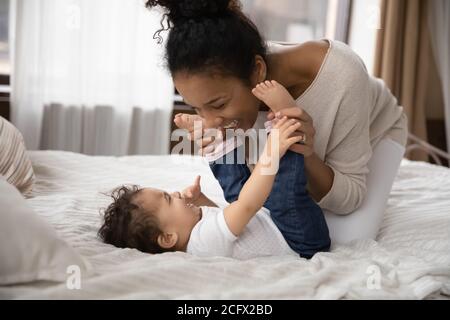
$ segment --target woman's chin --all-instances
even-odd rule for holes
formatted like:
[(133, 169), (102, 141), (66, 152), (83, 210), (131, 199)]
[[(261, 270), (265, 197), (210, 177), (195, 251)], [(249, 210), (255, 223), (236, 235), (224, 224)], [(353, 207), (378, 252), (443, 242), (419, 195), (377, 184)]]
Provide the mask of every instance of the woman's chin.
[(239, 123), (237, 129), (243, 130), (245, 132), (248, 130), (253, 128), (254, 124), (249, 123), (251, 122), (245, 121), (239, 121)]

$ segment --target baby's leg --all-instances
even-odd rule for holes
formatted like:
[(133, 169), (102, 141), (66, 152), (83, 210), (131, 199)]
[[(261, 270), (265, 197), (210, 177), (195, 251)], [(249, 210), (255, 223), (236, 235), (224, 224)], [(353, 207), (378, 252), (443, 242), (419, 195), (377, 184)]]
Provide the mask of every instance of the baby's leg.
[[(271, 81), (266, 81), (257, 85), (252, 91), (255, 96), (266, 104), (272, 111), (276, 113), (284, 109), (293, 107), (297, 107), (296, 103), (290, 94), (285, 88), (284, 86), (273, 80)], [(268, 132), (270, 132), (271, 128), (277, 123), (277, 119), (264, 123)]]
[(295, 107), (296, 103), (284, 86), (273, 80), (271, 81), (266, 81), (259, 84), (251, 91), (256, 97), (262, 101), (275, 113), (287, 108)]
[[(236, 201), (242, 188), (250, 176), (251, 174), (250, 170), (246, 164), (241, 161), (245, 151), (244, 146), (241, 146), (224, 155), (222, 158), (217, 161), (210, 162), (210, 167), (212, 172), (218, 181), (223, 190), (225, 199), (230, 203)], [(232, 159), (232, 163), (228, 162)]]
[(196, 115), (184, 114), (176, 114), (174, 119), (174, 123), (176, 124), (178, 128), (187, 130), (189, 131), (193, 129), (191, 128), (194, 128), (195, 121), (201, 121), (200, 117)]
[(329, 231), (322, 210), (309, 195), (306, 188), (307, 182), (304, 166), (304, 156), (288, 150), (285, 156), (281, 159), (278, 173), (276, 177), (272, 191), (264, 206), (270, 210), (272, 219), (283, 235), (290, 247), (304, 258), (311, 258), (316, 253), (329, 250), (330, 242)]
[[(242, 152), (246, 151), (241, 147), (237, 147), (237, 142), (231, 143), (230, 145), (230, 139), (226, 141), (218, 142), (213, 142), (214, 150), (210, 153), (205, 155), (205, 158), (209, 161), (211, 170), (221, 186), (223, 190), (225, 199), (230, 203), (236, 201), (243, 186), (250, 176), (251, 172), (245, 163), (241, 164)], [(194, 122), (200, 120), (197, 115), (180, 114), (175, 116), (174, 123), (181, 129), (190, 130), (194, 127)], [(231, 155), (231, 165), (229, 162)], [(232, 148), (228, 148), (231, 144)]]
[[(211, 144), (212, 150), (210, 153), (205, 154), (205, 158), (210, 162), (214, 162), (222, 158), (227, 152), (231, 152), (235, 148), (236, 148), (238, 144), (233, 137), (225, 141), (221, 139), (215, 141)], [(183, 114), (176, 114), (174, 121), (178, 128), (183, 129), (189, 131), (193, 129), (196, 121), (200, 121), (202, 120), (199, 116), (195, 115)]]
[[(291, 248), (305, 258), (311, 258), (315, 253), (328, 250), (330, 245), (330, 241), (328, 229), (324, 216), (321, 209), (309, 195), (306, 189), (307, 182), (304, 167), (304, 158), (302, 155), (289, 151), (280, 161), (280, 165), (271, 194), (265, 204), (265, 207), (270, 210), (272, 219), (280, 230)], [(253, 91), (256, 96), (263, 101), (275, 112), (295, 106), (295, 102), (286, 89), (275, 81), (259, 84)]]

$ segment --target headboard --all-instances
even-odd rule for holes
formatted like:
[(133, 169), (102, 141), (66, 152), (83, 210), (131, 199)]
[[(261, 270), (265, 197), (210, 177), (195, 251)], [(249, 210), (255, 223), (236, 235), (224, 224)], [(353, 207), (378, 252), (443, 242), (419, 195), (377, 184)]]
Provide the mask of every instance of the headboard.
[(429, 155), (434, 161), (437, 165), (443, 166), (443, 163), (441, 159), (446, 159), (450, 165), (450, 154), (438, 148), (433, 146), (427, 142), (410, 133), (408, 137), (408, 144), (406, 150), (406, 156), (409, 156), (413, 151), (418, 150), (423, 151)]

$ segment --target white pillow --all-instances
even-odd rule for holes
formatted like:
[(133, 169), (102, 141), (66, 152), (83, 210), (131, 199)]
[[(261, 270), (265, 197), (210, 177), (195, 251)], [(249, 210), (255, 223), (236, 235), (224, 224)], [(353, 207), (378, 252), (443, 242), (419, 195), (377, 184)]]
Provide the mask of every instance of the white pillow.
[[(0, 177), (0, 285), (7, 285), (30, 282), (39, 280), (58, 281), (65, 281), (73, 274), (74, 270), (79, 271), (81, 277), (86, 276), (91, 268), (80, 255), (64, 241), (57, 236), (55, 231), (30, 208), (23, 197), (16, 188), (7, 182), (4, 177)], [(76, 266), (69, 269), (68, 266)]]
[(0, 116), (0, 176), (4, 176), (7, 180), (24, 194), (30, 191), (34, 182), (35, 178), (31, 162), (26, 152), (26, 149), (22, 134), (9, 122)]

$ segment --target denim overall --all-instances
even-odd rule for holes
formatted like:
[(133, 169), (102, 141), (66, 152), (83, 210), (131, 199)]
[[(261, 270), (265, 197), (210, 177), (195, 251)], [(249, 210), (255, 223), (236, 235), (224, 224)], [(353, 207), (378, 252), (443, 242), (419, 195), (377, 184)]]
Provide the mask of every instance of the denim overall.
[[(328, 251), (330, 247), (329, 231), (322, 210), (309, 195), (306, 188), (307, 182), (304, 165), (304, 156), (288, 150), (286, 154), (280, 161), (279, 168), (271, 193), (264, 205), (270, 212), (272, 220), (282, 233), (289, 246), (303, 258), (310, 259), (318, 252)], [(233, 155), (228, 154), (221, 159), (210, 163), (210, 168), (223, 189), (225, 198), (230, 203), (236, 201), (243, 186), (252, 173), (246, 164), (239, 164), (238, 159), (243, 159), (244, 145), (232, 151)], [(226, 158), (234, 160), (233, 164), (227, 164)]]

